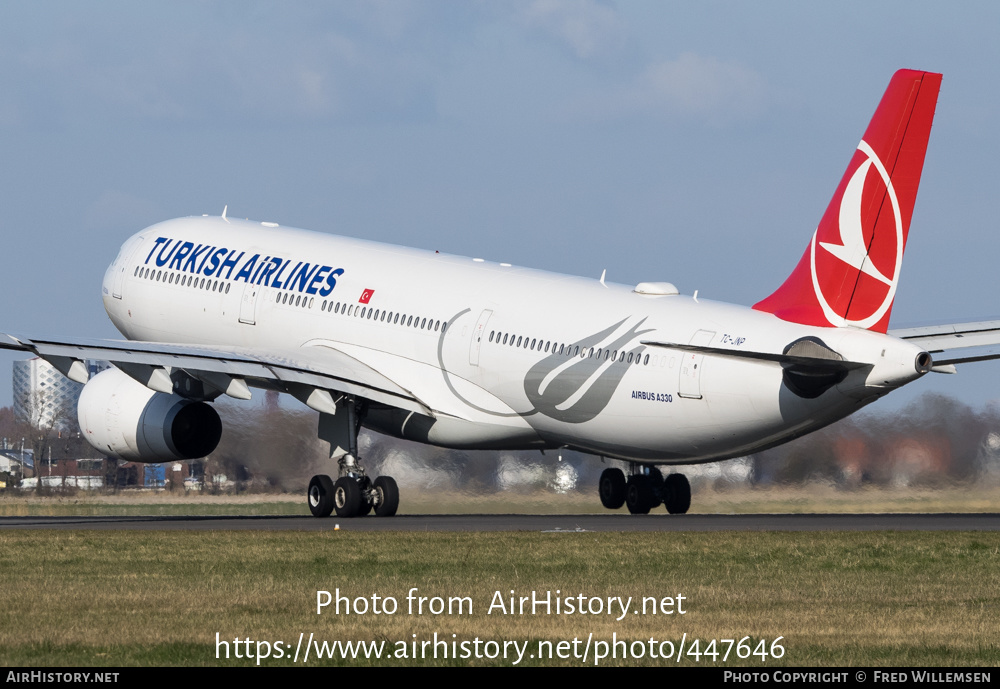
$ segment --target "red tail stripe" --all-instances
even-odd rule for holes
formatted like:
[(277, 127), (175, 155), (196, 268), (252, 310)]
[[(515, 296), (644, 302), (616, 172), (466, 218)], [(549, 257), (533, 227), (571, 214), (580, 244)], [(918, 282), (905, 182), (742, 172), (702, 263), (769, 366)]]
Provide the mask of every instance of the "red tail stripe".
[(853, 326), (886, 332), (929, 136), (942, 75), (902, 69), (894, 75), (810, 243), (793, 272), (776, 291), (753, 307), (789, 321), (818, 326)]

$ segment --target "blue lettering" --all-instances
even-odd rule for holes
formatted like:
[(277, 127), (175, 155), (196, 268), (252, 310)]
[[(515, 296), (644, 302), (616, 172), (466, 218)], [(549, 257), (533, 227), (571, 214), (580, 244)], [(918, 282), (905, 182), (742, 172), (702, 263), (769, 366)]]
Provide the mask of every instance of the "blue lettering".
[(215, 247), (210, 247), (195, 272), (200, 274), (205, 264), (215, 249)]
[(144, 263), (144, 264), (148, 264), (149, 261), (153, 254), (160, 245), (165, 242), (169, 242), (168, 238), (162, 237), (158, 237), (155, 241), (154, 245), (151, 250)]
[(259, 254), (255, 254), (245, 263), (238, 273), (234, 280), (237, 281), (241, 279), (245, 282), (248, 282), (259, 257)]
[(240, 254), (234, 258), (232, 257), (236, 250), (232, 250), (223, 261), (216, 275), (220, 278), (223, 269), (228, 268), (225, 279), (230, 279), (231, 277), (232, 271), (235, 267), (240, 259), (244, 256), (245, 252), (240, 252)]
[(190, 253), (194, 246), (192, 242), (184, 242), (178, 249), (173, 256), (170, 262), (169, 269), (173, 269), (180, 270), (183, 259)]
[(194, 249), (188, 256), (183, 268), (184, 271), (193, 273), (197, 272), (195, 265), (199, 256), (207, 251), (209, 247), (206, 245), (198, 245)]
[(220, 248), (211, 255), (208, 270), (205, 270), (203, 274), (206, 276), (213, 276), (219, 268), (221, 257), (224, 254), (228, 251), (226, 248)]
[(673, 401), (672, 395), (667, 393), (660, 393), (649, 391), (645, 391), (633, 390), (631, 394), (632, 399), (669, 403)]
[(296, 278), (296, 284), (295, 288), (300, 292), (306, 289), (306, 287), (313, 275), (319, 268), (318, 264), (310, 272), (310, 264), (306, 263)]
[(251, 283), (257, 284), (257, 279), (262, 270), (266, 267), (270, 259), (270, 256), (264, 258), (260, 265), (255, 272), (252, 277), (248, 282), (253, 282)]
[(332, 271), (326, 280), (326, 286), (319, 291), (319, 295), (322, 297), (328, 296), (334, 289), (336, 285), (336, 278), (344, 273), (344, 269), (340, 268)]
[(292, 284), (295, 279), (296, 275), (303, 263), (300, 261), (292, 271), (288, 278), (284, 281), (283, 288), (288, 289), (292, 289)]
[(331, 266), (323, 266), (315, 275), (310, 282), (309, 286), (306, 291), (310, 294), (316, 294), (318, 289), (316, 286), (317, 282), (322, 282), (323, 279), (326, 273), (331, 270)]
[[(300, 292), (303, 290), (309, 291), (306, 286), (319, 269), (318, 265), (311, 270), (310, 271), (308, 262), (299, 272), (299, 277), (295, 280), (298, 284), (298, 289)], [(316, 294), (315, 289), (309, 294)]]
[(155, 261), (157, 266), (162, 267), (169, 261), (170, 257), (177, 247), (176, 245), (166, 257), (163, 256), (164, 250), (172, 244), (174, 240), (168, 240), (164, 246), (160, 250)]
[(290, 259), (286, 260), (280, 268), (275, 276), (271, 286), (278, 288), (282, 288), (283, 286), (279, 279), (284, 271), (290, 263)]
[(265, 267), (260, 276), (256, 284), (260, 284), (263, 283), (269, 287), (270, 277), (278, 268), (282, 264), (282, 259), (275, 257), (270, 260), (270, 264)]

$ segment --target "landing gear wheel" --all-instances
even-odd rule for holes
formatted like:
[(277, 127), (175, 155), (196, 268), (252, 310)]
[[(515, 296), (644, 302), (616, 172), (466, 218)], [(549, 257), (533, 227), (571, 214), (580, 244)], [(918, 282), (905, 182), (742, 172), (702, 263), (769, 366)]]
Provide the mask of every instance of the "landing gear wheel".
[(332, 512), (335, 506), (334, 501), (334, 484), (331, 478), (326, 475), (314, 475), (310, 481), (307, 493), (308, 502), (311, 513), (314, 517), (323, 518), (328, 517)]
[(601, 473), (599, 484), (599, 493), (602, 505), (606, 508), (611, 509), (618, 509), (626, 502), (626, 481), (623, 473), (620, 469), (614, 468), (607, 468)]
[(631, 514), (648, 514), (655, 500), (653, 493), (652, 481), (646, 475), (631, 475), (626, 486), (626, 504)]
[(398, 508), (399, 498), (399, 494), (397, 485), (393, 478), (386, 476), (379, 476), (374, 483), (374, 490), (378, 498), (378, 502), (375, 508), (375, 515), (381, 517), (390, 517), (395, 515)]
[(690, 506), (691, 500), (691, 493), (689, 481), (683, 474), (674, 473), (669, 475), (665, 480), (664, 484), (665, 492), (665, 497), (664, 501), (668, 512), (672, 514), (683, 514), (687, 512)]
[(348, 477), (341, 477), (336, 482), (334, 486), (334, 502), (337, 515), (342, 518), (349, 518), (357, 516), (361, 513), (362, 503), (362, 496), (360, 487), (355, 479)]

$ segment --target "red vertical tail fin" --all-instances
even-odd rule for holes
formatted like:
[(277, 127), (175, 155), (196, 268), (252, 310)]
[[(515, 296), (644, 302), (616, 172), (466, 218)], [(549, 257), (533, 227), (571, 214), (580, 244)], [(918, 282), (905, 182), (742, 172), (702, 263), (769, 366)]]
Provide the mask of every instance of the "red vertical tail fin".
[(853, 326), (886, 333), (899, 277), (902, 258), (923, 165), (942, 75), (902, 69), (894, 75), (810, 243), (793, 272), (775, 292), (752, 307), (792, 322), (821, 326)]

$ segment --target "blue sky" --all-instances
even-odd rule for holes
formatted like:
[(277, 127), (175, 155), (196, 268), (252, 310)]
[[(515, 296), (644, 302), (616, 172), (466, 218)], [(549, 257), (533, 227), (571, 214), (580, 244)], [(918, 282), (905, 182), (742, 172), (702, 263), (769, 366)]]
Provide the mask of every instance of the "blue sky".
[[(891, 325), (1000, 318), (996, 271), (1000, 242), (991, 208), (1000, 174), (1000, 50), (995, 37), (1000, 5), (970, 2), (951, 7), (928, 3), (689, 3), (540, 0), (473, 2), (361, 2), (0, 3), (0, 233), (4, 252), (0, 331), (51, 336), (116, 337), (100, 303), (100, 277), (125, 238), (143, 227), (170, 217), (221, 212), (284, 224), (526, 265), (625, 283), (663, 279), (704, 297), (749, 305), (776, 289), (800, 257), (892, 73), (901, 66), (945, 73)], [(927, 391), (943, 392), (978, 406), (1000, 396), (999, 362), (968, 366), (955, 376), (931, 375), (878, 404), (889, 409)], [(10, 404), (10, 360), (0, 355), (0, 404)]]

